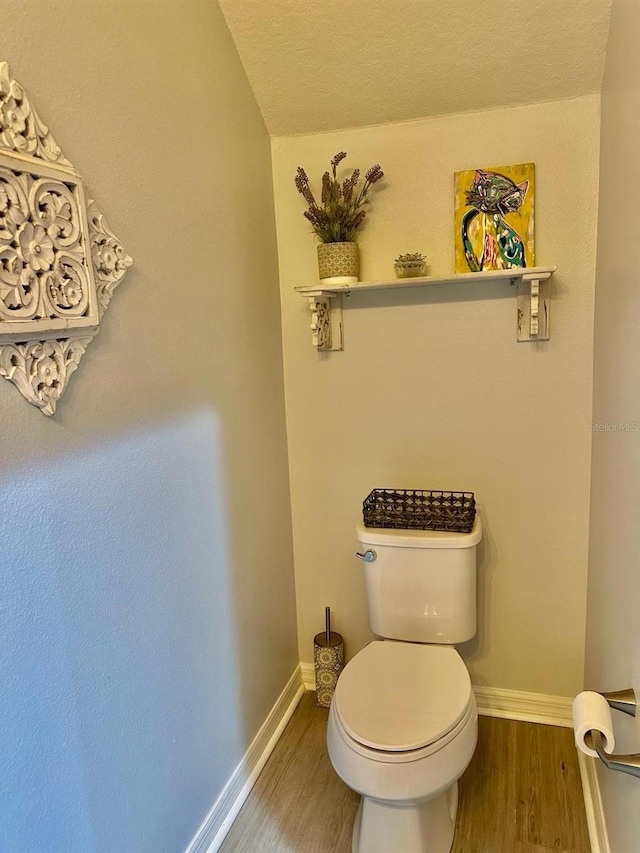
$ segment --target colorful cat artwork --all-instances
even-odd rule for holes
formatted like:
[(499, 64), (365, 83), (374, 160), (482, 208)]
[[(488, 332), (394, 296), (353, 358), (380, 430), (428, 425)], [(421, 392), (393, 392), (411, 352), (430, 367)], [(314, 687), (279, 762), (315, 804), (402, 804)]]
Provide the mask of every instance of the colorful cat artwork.
[(473, 272), (534, 266), (533, 222), (534, 164), (522, 164), (515, 166), (471, 170), (455, 173), (456, 272)]

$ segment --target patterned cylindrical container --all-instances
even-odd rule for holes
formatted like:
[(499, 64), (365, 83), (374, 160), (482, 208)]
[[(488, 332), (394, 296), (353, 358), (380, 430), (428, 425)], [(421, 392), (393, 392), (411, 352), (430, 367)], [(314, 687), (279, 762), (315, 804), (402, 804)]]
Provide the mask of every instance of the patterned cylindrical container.
[(326, 632), (317, 634), (314, 638), (314, 654), (316, 689), (316, 703), (318, 707), (329, 709), (338, 677), (344, 665), (344, 643), (342, 635), (336, 632), (330, 632), (328, 636)]
[(340, 242), (338, 243), (324, 243), (317, 246), (319, 270), (320, 279), (328, 283), (357, 283), (359, 275), (359, 248), (356, 242)]

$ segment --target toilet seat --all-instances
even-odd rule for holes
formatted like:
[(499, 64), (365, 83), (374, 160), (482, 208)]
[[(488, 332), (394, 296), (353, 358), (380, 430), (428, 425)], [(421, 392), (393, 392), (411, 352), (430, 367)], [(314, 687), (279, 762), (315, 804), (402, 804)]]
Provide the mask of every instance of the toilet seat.
[(373, 641), (349, 662), (338, 680), (332, 704), (334, 713), (344, 733), (367, 752), (372, 751), (395, 754), (399, 760), (413, 760), (416, 751), (424, 755), (425, 748), (449, 741), (448, 734), (465, 722), (472, 704), (472, 694), (470, 678), (463, 660), (453, 647), (389, 641)]
[(386, 751), (365, 746), (351, 737), (345, 729), (335, 708), (335, 704), (332, 702), (329, 718), (329, 728), (333, 727), (336, 734), (348, 751), (364, 758), (369, 762), (382, 763), (387, 767), (394, 765), (407, 765), (414, 762), (418, 763), (442, 750), (466, 730), (469, 725), (473, 725), (477, 719), (477, 709), (473, 698), (468, 708), (461, 720), (448, 733), (438, 740), (419, 749), (408, 751)]

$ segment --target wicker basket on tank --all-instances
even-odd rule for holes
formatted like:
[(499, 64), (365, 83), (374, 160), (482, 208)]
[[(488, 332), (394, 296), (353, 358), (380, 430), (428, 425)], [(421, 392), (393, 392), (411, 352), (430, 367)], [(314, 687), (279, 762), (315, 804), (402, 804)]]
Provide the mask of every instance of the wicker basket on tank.
[(429, 490), (391, 489), (374, 489), (363, 502), (363, 512), (364, 526), (372, 528), (390, 528), (450, 531), (468, 533), (472, 530), (475, 517), (475, 498), (472, 492)]

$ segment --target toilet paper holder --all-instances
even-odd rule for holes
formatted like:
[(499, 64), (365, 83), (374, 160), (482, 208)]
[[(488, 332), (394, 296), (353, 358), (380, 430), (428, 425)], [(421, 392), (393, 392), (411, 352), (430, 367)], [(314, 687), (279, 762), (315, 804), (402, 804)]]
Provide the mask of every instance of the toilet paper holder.
[[(591, 743), (599, 757), (608, 769), (616, 770), (640, 778), (640, 753), (632, 754), (607, 754), (604, 750), (602, 735), (600, 731), (591, 730)], [(621, 711), (631, 716), (636, 716), (637, 708), (637, 702), (634, 689), (630, 689), (601, 693), (611, 708)]]

